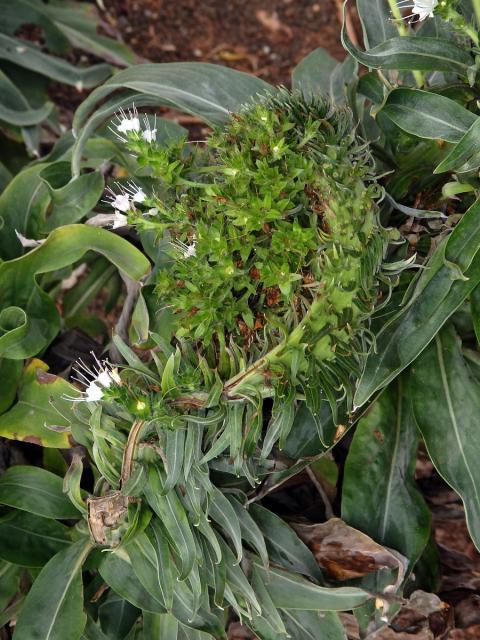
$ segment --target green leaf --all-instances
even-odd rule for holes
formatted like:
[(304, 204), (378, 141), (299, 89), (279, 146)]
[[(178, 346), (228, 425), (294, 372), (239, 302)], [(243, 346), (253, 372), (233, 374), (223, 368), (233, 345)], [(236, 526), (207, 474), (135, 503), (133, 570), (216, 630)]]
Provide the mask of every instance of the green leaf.
[(318, 580), (322, 580), (322, 575), (313, 555), (306, 545), (302, 542), (293, 529), (280, 518), (267, 509), (256, 504), (252, 504), (249, 509), (250, 513), (260, 528), (265, 538), (268, 552), (271, 561), (293, 571), (304, 574)]
[(99, 21), (98, 13), (95, 6), (85, 3), (65, 4), (62, 0), (46, 4), (36, 1), (35, 6), (40, 5), (42, 13), (49, 17), (58, 30), (65, 36), (73, 47), (84, 50), (115, 65), (127, 66), (136, 62), (138, 58), (129, 47), (115, 39), (99, 34), (97, 28)]
[[(253, 76), (225, 67), (205, 63), (185, 62), (178, 63), (144, 64), (121, 71), (100, 87), (93, 91), (76, 112), (73, 123), (73, 129), (77, 139), (72, 164), (73, 175), (78, 174), (79, 162), (86, 141), (97, 127), (116, 110), (133, 102), (138, 106), (147, 105), (167, 105), (198, 116), (210, 124), (222, 124), (232, 112), (237, 112), (241, 106), (256, 96), (274, 90), (267, 83)], [(96, 110), (101, 102), (113, 93), (123, 89), (130, 89), (129, 93), (116, 96), (101, 107), (97, 114)]]
[(469, 128), (478, 120), (477, 116), (449, 98), (433, 93), (416, 89), (398, 88), (390, 92), (380, 113), (387, 117), (403, 130), (420, 138), (444, 140), (450, 142), (456, 142), (460, 141)]
[(0, 611), (3, 611), (12, 600), (13, 597), (18, 593), (20, 580), (23, 570), (22, 568), (4, 561), (0, 561)]
[(342, 499), (342, 518), (350, 525), (372, 537), (378, 543), (397, 550), (409, 560), (411, 570), (423, 551), (430, 537), (430, 513), (413, 480), (417, 453), (418, 437), (408, 397), (404, 392), (402, 381), (400, 377), (398, 383), (391, 384), (369, 410), (368, 414), (358, 422), (345, 465)]
[(388, 40), (380, 43), (367, 51), (363, 51), (354, 45), (348, 36), (344, 23), (342, 27), (341, 36), (342, 43), (346, 50), (359, 62), (367, 67), (399, 70), (442, 71), (453, 73), (466, 77), (468, 69), (474, 62), (467, 50), (450, 41), (441, 38), (414, 36), (402, 36), (392, 37)]
[(6, 60), (14, 64), (35, 72), (62, 83), (73, 86), (79, 90), (95, 87), (111, 75), (112, 69), (110, 65), (102, 63), (85, 68), (76, 67), (62, 59), (41, 52), (39, 48), (25, 41), (21, 41), (0, 33), (0, 59)]
[(92, 546), (90, 539), (82, 538), (68, 548), (55, 555), (44, 567), (35, 581), (26, 598), (16, 625), (13, 638), (19, 640), (79, 640), (87, 620), (83, 610), (83, 599), (82, 566), (91, 550)]
[(57, 376), (47, 373), (48, 365), (34, 358), (24, 370), (18, 393), (18, 401), (9, 411), (0, 416), (0, 436), (11, 439), (34, 443), (45, 447), (68, 448), (72, 446), (70, 428), (72, 423), (76, 422), (73, 412), (73, 405), (71, 401), (65, 399), (65, 395), (72, 397), (78, 396), (78, 390), (65, 380)]
[(157, 466), (149, 466), (148, 479), (144, 492), (150, 506), (160, 519), (177, 554), (182, 566), (180, 580), (185, 579), (191, 571), (195, 561), (196, 551), (195, 543), (188, 519), (182, 504), (175, 490), (170, 491), (167, 495), (162, 495), (165, 480), (161, 471)]
[(295, 610), (294, 611), (284, 610), (282, 613), (286, 628), (292, 638), (302, 638), (302, 640), (347, 640), (347, 634), (345, 628), (336, 613), (332, 612), (303, 611)]
[(278, 569), (266, 569), (258, 563), (254, 564), (263, 577), (265, 586), (276, 607), (288, 610), (331, 611), (343, 611), (355, 608), (364, 604), (370, 599), (371, 595), (362, 589), (351, 587), (327, 588), (318, 586), (294, 573)]
[(423, 437), (429, 455), (438, 472), (460, 496), (465, 506), (467, 525), (474, 544), (480, 549), (480, 467), (478, 463), (480, 448), (480, 436), (477, 420), (480, 410), (480, 386), (471, 377), (461, 352), (461, 344), (452, 325), (447, 325), (412, 366), (409, 388), (412, 399), (415, 420)]
[(480, 203), (475, 203), (464, 215), (452, 233), (436, 251), (426, 270), (419, 279), (409, 300), (392, 319), (383, 326), (376, 338), (376, 348), (371, 349), (355, 395), (354, 403), (358, 407), (362, 406), (372, 395), (392, 380), (420, 354), (451, 315), (462, 303), (480, 281), (480, 255), (478, 251), (480, 244)]
[[(458, 171), (462, 169), (462, 166), (469, 162), (477, 155), (480, 143), (480, 118), (477, 119), (471, 126), (442, 162), (435, 168), (434, 172), (436, 174), (448, 171)], [(470, 164), (469, 170), (476, 168)], [(475, 166), (480, 166), (480, 160), (477, 158), (478, 165)]]
[(23, 362), (19, 360), (17, 361), (1, 358), (0, 359), (0, 378), (2, 381), (2, 392), (0, 395), (0, 414), (4, 413), (13, 403), (16, 397), (18, 384), (21, 378), (23, 369)]
[(68, 170), (66, 180), (58, 184), (50, 184), (49, 179), (49, 173), (55, 165), (50, 165), (41, 171), (40, 176), (47, 184), (51, 199), (51, 207), (42, 231), (47, 233), (59, 226), (74, 223), (82, 219), (96, 205), (104, 190), (104, 177), (99, 171), (95, 171), (81, 175), (71, 180), (70, 171), (70, 163), (55, 163), (65, 165)]
[(63, 493), (63, 483), (61, 478), (50, 472), (38, 467), (17, 465), (8, 469), (0, 478), (0, 503), (47, 518), (58, 519), (78, 519), (80, 515), (76, 508)]
[(118, 552), (104, 554), (104, 559), (99, 568), (100, 574), (105, 582), (120, 596), (125, 599), (136, 607), (154, 613), (165, 613), (165, 609), (161, 600), (152, 596), (145, 588), (138, 579), (133, 570), (125, 552), (117, 551)]
[(260, 557), (265, 567), (268, 567), (269, 561), (268, 553), (263, 535), (258, 525), (250, 515), (247, 508), (242, 504), (232, 495), (226, 494), (226, 496), (234, 510), (240, 526), (242, 537)]
[(54, 107), (53, 103), (48, 102), (38, 108), (31, 108), (26, 98), (9, 77), (0, 70), (0, 120), (12, 125), (21, 127), (30, 126), (38, 124), (47, 118)]
[(108, 231), (83, 225), (67, 225), (52, 232), (43, 244), (20, 258), (0, 264), (0, 289), (2, 293), (0, 316), (0, 325), (3, 335), (0, 332), (0, 356), (19, 359), (33, 356), (47, 346), (53, 339), (59, 330), (60, 322), (58, 311), (53, 301), (35, 282), (38, 274), (54, 271), (73, 264), (89, 250), (96, 251), (104, 256), (133, 279), (139, 279), (149, 271), (149, 263), (146, 257), (126, 240)]
[(10, 181), (0, 197), (0, 223), (3, 219), (3, 226), (1, 230), (0, 245), (0, 258), (7, 260), (20, 256), (24, 251), (19, 240), (16, 235), (15, 231), (20, 232), (24, 237), (36, 239), (40, 237), (40, 231), (45, 219), (46, 212), (50, 199), (47, 188), (40, 178), (40, 173), (46, 164), (41, 163), (22, 170)]
[(242, 560), (243, 552), (240, 524), (235, 512), (232, 506), (223, 493), (216, 487), (212, 485), (208, 514), (212, 520), (216, 522), (223, 531), (231, 540), (235, 548), (238, 563)]
[(349, 56), (342, 62), (338, 62), (325, 49), (319, 48), (313, 51), (300, 62), (294, 69), (292, 73), (292, 89), (301, 90), (306, 97), (315, 95), (328, 96), (334, 103), (339, 105), (345, 103), (345, 86), (354, 79), (357, 69), (357, 65), (354, 59)]
[(162, 582), (161, 567), (158, 562), (156, 552), (147, 535), (143, 532), (135, 536), (131, 542), (126, 545), (126, 550), (129, 556), (132, 567), (137, 577), (153, 598), (161, 601), (164, 608), (166, 609), (166, 601), (162, 586)]
[(390, 6), (387, 0), (356, 0), (356, 6), (363, 30), (365, 46), (367, 50), (390, 39), (398, 34), (396, 27), (392, 19)]
[(44, 518), (22, 511), (13, 511), (0, 518), (0, 558), (17, 565), (28, 567), (41, 567), (54, 555), (71, 544), (68, 528), (54, 520)]
[(112, 640), (118, 640), (118, 638), (124, 638), (131, 628), (140, 614), (140, 610), (133, 606), (129, 602), (110, 591), (106, 598), (98, 608), (98, 617), (102, 630), (106, 637)]

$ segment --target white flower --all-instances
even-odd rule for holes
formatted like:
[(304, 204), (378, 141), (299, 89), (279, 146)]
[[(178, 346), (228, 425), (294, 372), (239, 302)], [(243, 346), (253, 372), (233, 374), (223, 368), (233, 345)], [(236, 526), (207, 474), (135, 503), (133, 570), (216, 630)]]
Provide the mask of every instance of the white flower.
[(81, 399), (88, 402), (95, 402), (101, 400), (103, 396), (103, 391), (95, 382), (91, 382), (88, 386), (85, 391), (85, 397)]
[(141, 133), (141, 135), (142, 139), (149, 143), (156, 141), (156, 139), (157, 129), (155, 128), (153, 129), (147, 129)]
[(125, 191), (131, 199), (133, 203), (142, 203), (146, 200), (146, 195), (142, 188), (138, 187), (134, 182), (129, 182), (125, 188)]
[(100, 361), (93, 353), (97, 365), (89, 369), (82, 360), (79, 360), (74, 370), (78, 377), (73, 378), (85, 386), (85, 389), (80, 397), (72, 397), (66, 396), (65, 398), (71, 401), (82, 402), (96, 402), (101, 400), (104, 396), (105, 390), (110, 388), (115, 385), (120, 386), (122, 381), (118, 373), (118, 369), (112, 367), (108, 360)]
[(114, 198), (110, 204), (115, 209), (125, 213), (130, 209), (130, 199), (128, 193), (122, 193), (120, 194), (116, 194)]
[(142, 214), (145, 216), (154, 216), (158, 214), (158, 208), (154, 207), (152, 208)]
[(145, 141), (150, 144), (156, 141), (157, 132), (156, 123), (156, 114), (154, 117), (154, 124), (152, 129), (150, 122), (146, 114), (143, 116), (144, 130), (141, 134), (141, 138)]
[(411, 9), (412, 11), (410, 15), (406, 16), (408, 18), (413, 18), (414, 16), (418, 16), (418, 21), (422, 21), (429, 17), (433, 17), (435, 8), (438, 4), (438, 0), (399, 0), (398, 5), (400, 9)]
[(140, 122), (137, 111), (135, 105), (132, 105), (132, 110), (129, 109), (126, 113), (122, 108), (116, 116), (117, 122), (114, 126), (115, 126), (119, 134), (127, 134), (130, 132), (136, 132), (140, 131)]
[(137, 203), (141, 203), (145, 201), (146, 196), (142, 189), (140, 187), (137, 192), (133, 195), (132, 200), (133, 202)]
[(127, 216), (126, 216), (119, 211), (117, 210), (116, 209), (112, 224), (112, 229), (115, 229), (127, 226), (128, 225), (128, 221)]
[(196, 256), (196, 243), (194, 238), (193, 243), (189, 245), (179, 240), (172, 242), (172, 244), (177, 251), (181, 254), (183, 258), (188, 259), (188, 258)]

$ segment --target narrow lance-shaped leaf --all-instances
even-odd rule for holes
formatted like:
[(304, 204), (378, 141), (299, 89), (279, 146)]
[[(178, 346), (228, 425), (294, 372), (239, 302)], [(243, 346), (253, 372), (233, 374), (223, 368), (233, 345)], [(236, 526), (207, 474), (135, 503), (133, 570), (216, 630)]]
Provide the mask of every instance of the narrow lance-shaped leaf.
[(430, 92), (401, 87), (390, 92), (384, 105), (380, 112), (391, 120), (399, 127), (406, 132), (421, 138), (444, 140), (450, 142), (459, 142), (468, 129), (479, 119), (475, 115), (450, 98)]
[(344, 22), (341, 33), (342, 44), (349, 53), (359, 62), (367, 67), (399, 70), (442, 71), (453, 73), (466, 77), (468, 68), (472, 65), (473, 61), (469, 53), (463, 48), (449, 41), (439, 38), (415, 36), (397, 36), (380, 43), (367, 51), (363, 51), (352, 43), (346, 31)]
[(438, 472), (460, 496), (464, 502), (468, 529), (475, 544), (480, 550), (480, 467), (478, 463), (480, 452), (480, 432), (478, 428), (478, 416), (480, 412), (480, 388), (478, 383), (471, 378), (462, 354), (460, 340), (456, 335), (452, 325), (448, 325), (437, 335), (435, 339), (412, 366), (409, 388), (413, 403), (413, 409), (416, 422), (424, 439), (428, 453)]
[(53, 80), (73, 86), (80, 90), (84, 88), (91, 88), (103, 82), (112, 73), (112, 66), (103, 63), (85, 68), (77, 67), (61, 59), (44, 53), (37, 47), (24, 41), (19, 45), (18, 40), (0, 33), (0, 59), (7, 60), (22, 67), (36, 72)]
[(480, 258), (478, 251), (480, 244), (480, 203), (475, 203), (463, 216), (460, 222), (442, 246), (438, 247), (426, 270), (422, 275), (409, 301), (380, 331), (376, 339), (376, 347), (371, 349), (355, 395), (354, 403), (358, 407), (362, 406), (373, 394), (393, 379), (418, 356), (448, 319), (480, 281)]
[(41, 567), (54, 555), (71, 544), (68, 527), (52, 519), (47, 519), (22, 511), (15, 510), (7, 514), (0, 519), (0, 558), (17, 565), (29, 567)]
[(411, 569), (422, 553), (428, 541), (430, 532), (430, 513), (413, 480), (418, 442), (418, 437), (408, 397), (405, 393), (403, 381), (400, 377), (398, 382), (391, 384), (358, 423), (346, 462), (342, 498), (342, 517), (349, 524), (367, 534), (382, 545), (395, 549), (408, 558)]
[(257, 562), (255, 567), (263, 578), (265, 586), (274, 604), (279, 608), (290, 610), (309, 610), (342, 611), (355, 608), (364, 604), (371, 598), (370, 594), (360, 588), (352, 587), (344, 587), (332, 588), (320, 587), (292, 572), (276, 569), (267, 570)]
[(293, 529), (280, 518), (267, 509), (256, 504), (252, 504), (249, 509), (250, 513), (258, 525), (264, 536), (271, 561), (292, 570), (312, 577), (319, 580), (323, 577), (313, 555), (306, 545), (302, 542)]
[(82, 566), (91, 550), (92, 546), (89, 539), (82, 538), (65, 550), (54, 556), (44, 567), (35, 581), (26, 598), (15, 627), (14, 640), (75, 640), (79, 640), (86, 622), (86, 617), (83, 610)]
[(63, 492), (63, 486), (62, 479), (56, 475), (39, 467), (16, 465), (8, 469), (0, 479), (0, 503), (44, 517), (56, 519), (75, 519), (80, 517), (80, 513)]

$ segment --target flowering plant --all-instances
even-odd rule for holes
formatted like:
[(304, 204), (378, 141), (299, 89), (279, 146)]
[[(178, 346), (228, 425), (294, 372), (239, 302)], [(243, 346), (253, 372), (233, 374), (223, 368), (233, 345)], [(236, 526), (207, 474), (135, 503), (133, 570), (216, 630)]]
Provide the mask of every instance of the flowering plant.
[[(104, 255), (89, 267), (97, 277), (113, 264), (122, 271), (128, 291), (107, 358), (77, 362), (71, 384), (47, 372), (43, 362), (31, 360), (21, 378), (18, 403), (0, 417), (0, 433), (18, 438), (20, 432), (49, 446), (81, 445), (85, 461), (75, 452), (63, 481), (43, 468), (13, 466), (0, 479), (0, 502), (12, 508), (0, 521), (1, 541), (15, 528), (50, 541), (21, 555), (6, 542), (0, 557), (16, 566), (43, 567), (21, 604), (14, 639), (124, 637), (221, 638), (230, 620), (239, 618), (260, 638), (346, 638), (337, 612), (353, 610), (364, 637), (389, 624), (414, 588), (434, 590), (429, 511), (412, 477), (420, 437), (434, 466), (463, 499), (472, 540), (480, 544), (479, 476), (473, 460), (480, 445), (475, 431), (479, 279), (477, 59), (479, 10), (452, 2), (378, 3), (375, 12), (366, 0), (357, 0), (366, 47), (354, 45), (345, 29), (342, 36), (349, 58), (339, 64), (317, 49), (294, 70), (291, 92), (225, 68), (199, 64), (146, 65), (121, 72), (92, 93), (78, 110), (74, 125), (75, 141), (68, 153), (74, 183), (85, 178), (95, 130), (111, 119), (107, 149), (115, 148), (101, 209), (83, 224), (57, 228), (32, 251), (0, 265), (9, 298), (3, 311), (0, 351), (15, 380), (21, 375), (17, 363), (46, 349), (59, 329), (58, 313), (51, 300), (59, 291), (36, 276), (78, 266), (90, 248)], [(321, 496), (323, 524), (279, 518), (274, 497), (292, 503), (286, 485), (304, 470)], [(192, 144), (181, 128), (138, 109), (164, 104), (196, 114), (211, 126), (206, 140)], [(339, 567), (325, 552), (331, 535), (335, 543), (372, 545), (382, 559), (372, 567)], [(335, 506), (343, 521), (335, 518), (326, 487), (337, 484), (339, 463), (348, 432), (353, 433)], [(34, 397), (44, 422), (34, 430), (21, 412)], [(111, 615), (121, 607), (122, 632), (112, 636)], [(30, 284), (20, 293), (11, 285), (20, 272)], [(358, 62), (368, 68), (359, 78)]]

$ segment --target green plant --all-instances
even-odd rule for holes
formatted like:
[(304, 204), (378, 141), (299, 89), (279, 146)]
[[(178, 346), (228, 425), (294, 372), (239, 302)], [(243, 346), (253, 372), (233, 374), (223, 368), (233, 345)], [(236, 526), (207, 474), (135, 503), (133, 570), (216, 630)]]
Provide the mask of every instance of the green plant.
[[(112, 38), (97, 34), (97, 27), (100, 21), (93, 5), (87, 3), (66, 1), (19, 0), (14, 3), (2, 0), (0, 7), (2, 18), (0, 30), (0, 121), (4, 135), (15, 140), (22, 137), (30, 153), (39, 157), (42, 127), (47, 126), (58, 134), (61, 130), (54, 104), (49, 100), (46, 92), (49, 81), (54, 81), (74, 87), (78, 92), (94, 87), (103, 82), (112, 74), (114, 69), (109, 63), (120, 66), (127, 66), (136, 60), (135, 56), (126, 46)], [(89, 66), (72, 64), (63, 58), (72, 51), (72, 46), (107, 61)], [(44, 40), (44, 46), (16, 35), (22, 27), (36, 30), (37, 40)]]
[[(63, 479), (43, 468), (13, 466), (0, 479), (0, 501), (7, 510), (0, 520), (0, 553), (12, 595), (25, 566), (34, 586), (3, 614), (6, 621), (18, 616), (14, 638), (221, 638), (230, 616), (237, 615), (260, 638), (346, 638), (336, 611), (353, 609), (364, 637), (389, 622), (413, 588), (435, 589), (434, 580), (414, 576), (435, 575), (429, 511), (412, 478), (420, 437), (439, 474), (462, 496), (472, 541), (480, 545), (477, 456), (479, 295), (478, 108), (476, 3), (443, 3), (418, 25), (399, 21), (395, 4), (356, 2), (364, 30), (364, 50), (342, 35), (350, 58), (338, 65), (323, 51), (314, 51), (294, 71), (292, 93), (224, 68), (198, 64), (145, 65), (120, 72), (92, 93), (75, 114), (75, 139), (62, 163), (44, 177), (54, 189), (55, 174), (71, 159), (72, 184), (82, 179), (95, 131), (118, 111), (110, 127), (120, 138), (111, 164), (126, 151), (134, 155), (110, 181), (105, 204), (108, 224), (122, 229), (132, 242), (86, 224), (54, 230), (41, 246), (0, 266), (9, 296), (1, 317), (1, 367), (11, 373), (0, 420), (0, 433), (9, 437), (37, 438), (52, 448), (74, 441), (85, 447), (85, 463), (75, 454)], [(45, 350), (59, 330), (59, 315), (36, 275), (76, 266), (90, 247), (144, 285), (133, 289), (136, 301), (128, 332), (113, 337), (115, 364), (105, 360), (76, 366), (82, 389), (46, 372), (46, 365), (34, 359), (22, 373), (22, 360)], [(353, 435), (344, 468), (341, 514), (344, 521), (396, 553), (369, 574), (346, 581), (318, 566), (300, 522), (287, 523), (260, 501), (304, 469), (334, 483), (338, 474), (328, 454), (350, 429)], [(197, 114), (214, 128), (205, 144), (188, 144), (182, 131), (146, 115), (143, 124), (135, 107), (165, 104)], [(28, 238), (43, 239), (48, 218), (41, 207)], [(24, 410), (30, 401), (37, 404), (40, 420), (30, 423)], [(87, 495), (83, 464), (93, 476)], [(18, 377), (22, 376), (18, 403), (13, 404)], [(371, 69), (358, 78), (357, 61)], [(14, 534), (22, 543), (17, 550), (8, 542)], [(74, 222), (90, 214), (86, 204)]]

